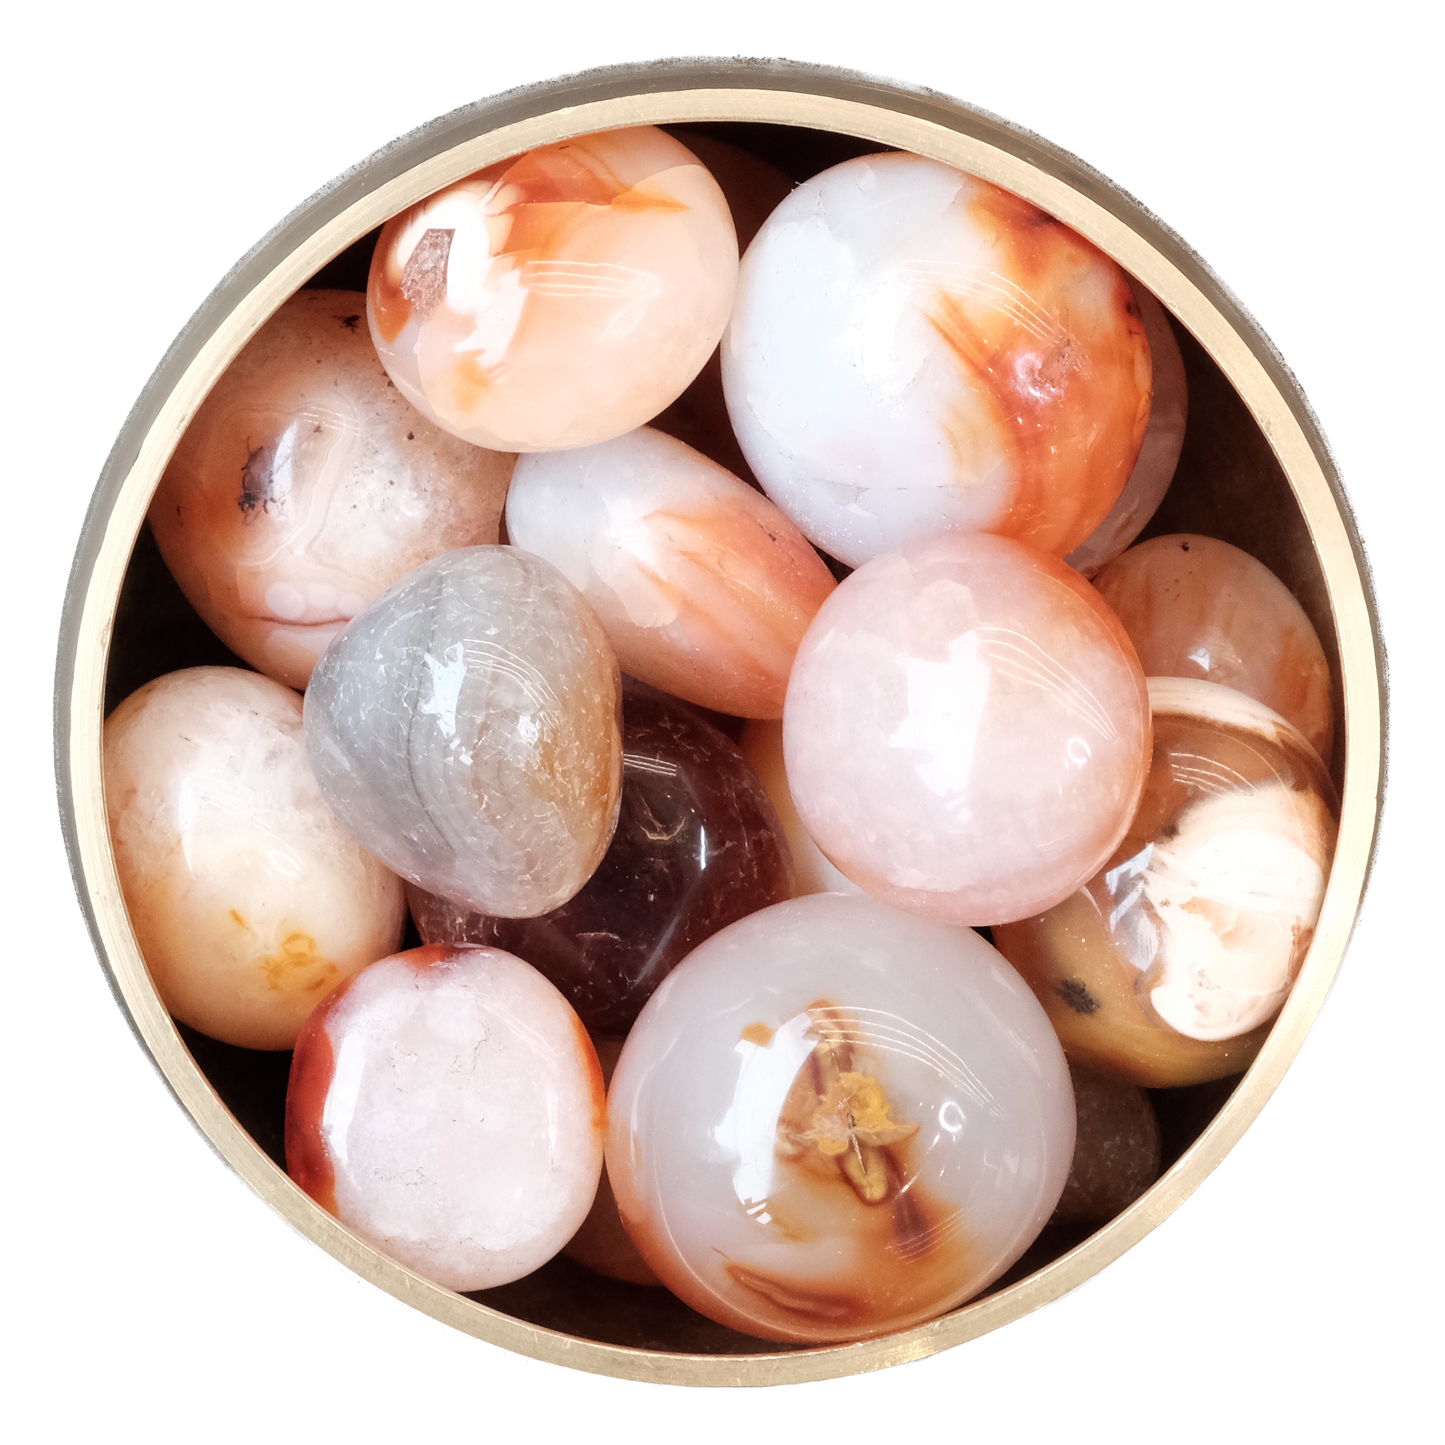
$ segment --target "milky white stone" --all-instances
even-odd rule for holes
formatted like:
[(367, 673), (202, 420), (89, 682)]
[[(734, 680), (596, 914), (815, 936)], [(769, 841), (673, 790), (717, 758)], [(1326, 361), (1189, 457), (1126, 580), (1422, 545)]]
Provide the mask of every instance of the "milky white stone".
[(324, 802), (305, 750), (300, 696), (272, 680), (236, 669), (208, 667), (173, 673), (147, 684), (118, 707), (106, 722), (104, 748), (106, 801), (117, 868), (132, 926), (154, 983), (166, 1007), (183, 1022), (221, 1041), (256, 1049), (289, 1049), (307, 1015), (333, 986), (397, 946), (406, 914), (401, 881), (352, 839)]
[(366, 333), (362, 293), (309, 289), (293, 296), (265, 323), (216, 384), (181, 439), (152, 502), (149, 518), (166, 564), (201, 617), (239, 657), (290, 686), (304, 689), (315, 662), (347, 620), (419, 563), (450, 549), (497, 541), (499, 520), (514, 457), (465, 443), (418, 415), (390, 382)]
[(1181, 351), (1165, 310), (1152, 293), (1131, 277), (1131, 290), (1143, 321), (1152, 359), (1153, 389), (1148, 422), (1137, 460), (1124, 489), (1103, 522), (1065, 560), (1083, 575), (1091, 578), (1131, 544), (1153, 516), (1171, 484), (1182, 449), (1189, 410), (1187, 380)]
[(617, 822), (621, 786), (621, 672), (592, 609), (554, 566), (514, 547), (461, 549), (422, 565), (349, 624), (318, 664), (304, 703), (307, 743), (323, 792), (349, 829), (402, 876), (431, 892), (487, 914), (530, 918), (558, 907), (580, 890), (602, 859)]
[(624, 1225), (650, 1266), (687, 1304), (734, 1328), (769, 1339), (830, 1343), (908, 1328), (957, 1305), (1002, 1273), (1027, 1247), (1049, 1216), (1065, 1183), (1075, 1142), (1073, 1098), (1065, 1060), (1046, 1018), (1022, 981), (977, 934), (902, 915), (870, 899), (824, 894), (775, 905), (734, 924), (700, 946), (658, 989), (627, 1038), (610, 1090), (607, 1165)]
[(532, 451), (588, 445), (631, 430), (667, 407), (698, 373), (723, 332), (736, 286), (737, 243), (727, 205), (714, 179), (686, 148), (655, 127), (638, 127), (574, 138), (498, 163), (433, 195), (388, 223), (377, 245), (369, 284), (367, 314), (378, 353), (397, 386), (424, 414), (464, 439), (505, 450)]
[(327, 1000), (298, 1042), (287, 1106), (287, 1161), (293, 1176), (355, 1232), (428, 1278), (457, 1290), (483, 1289), (523, 1277), (557, 1253), (581, 1224), (596, 1192), (603, 1156), (605, 1101), (596, 1055), (574, 1012), (543, 976), (512, 955), (490, 948), (433, 947), (384, 959)]
[(507, 532), (513, 544), (544, 557), (558, 567), (596, 609), (624, 671), (668, 693), (730, 715), (780, 718), (791, 665), (804, 631), (835, 583), (826, 565), (784, 514), (762, 495), (694, 449), (653, 428), (642, 427), (614, 440), (575, 450), (525, 456), (518, 464), (507, 502)]
[(851, 159), (802, 184), (777, 207), (746, 253), (721, 360), (727, 403), (743, 451), (760, 483), (816, 545), (853, 566), (914, 539), (949, 530), (986, 530), (1016, 536), (1061, 556), (1085, 540), (1110, 510), (1134, 466), (1147, 421), (1150, 391), (1149, 347), (1123, 272), (1075, 233), (1021, 200), (939, 162), (899, 153)]
[(950, 534), (912, 545), (858, 569), (825, 603), (798, 652), (784, 716), (784, 751), (792, 795), (803, 823), (827, 858), (864, 890), (899, 907), (949, 923), (986, 924), (1024, 917), (1065, 897), (1095, 872), (1123, 837), (1142, 788), (1149, 758), (1149, 715), (1143, 677), (1122, 629), (1086, 582), (1061, 561), (1011, 540), (980, 534)]

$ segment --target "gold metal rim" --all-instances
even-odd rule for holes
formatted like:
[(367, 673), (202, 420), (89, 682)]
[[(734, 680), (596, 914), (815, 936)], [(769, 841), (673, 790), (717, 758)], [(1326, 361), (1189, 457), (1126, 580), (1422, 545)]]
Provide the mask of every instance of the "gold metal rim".
[[(1172, 1213), (1228, 1152), (1271, 1095), (1325, 1000), (1353, 927), (1372, 859), (1383, 781), (1385, 712), (1382, 669), (1369, 577), (1347, 502), (1308, 403), (1270, 343), (1196, 255), (1130, 197), (1082, 163), (1028, 133), (953, 100), (826, 68), (762, 61), (702, 60), (610, 68), (516, 91), (442, 118), (376, 154), (308, 201), (249, 253), (204, 303), (148, 382), (107, 461), (82, 532), (67, 593), (57, 669), (56, 746), (64, 832), (82, 907), (119, 1002), (169, 1086), (211, 1144), (270, 1205), (354, 1272), (442, 1322), (528, 1356), (597, 1373), (678, 1385), (783, 1384), (868, 1371), (922, 1357), (988, 1332), (1064, 1294), (1116, 1258)], [(1066, 221), (1142, 280), (1199, 340), (1239, 393), (1268, 438), (1297, 497), (1319, 559), (1339, 638), (1346, 745), (1338, 848), (1313, 947), (1289, 1000), (1254, 1065), (1216, 1118), (1160, 1181), (1125, 1213), (1049, 1266), (1008, 1289), (909, 1332), (855, 1345), (738, 1357), (660, 1353), (605, 1345), (529, 1325), (436, 1286), (372, 1249), (297, 1189), (239, 1126), (191, 1059), (151, 985), (128, 922), (111, 854), (103, 796), (101, 746), (105, 669), (120, 586), (156, 483), (185, 426), (224, 368), (272, 311), (334, 255), (409, 204), (493, 161), (570, 136), (630, 125), (729, 120), (767, 122), (836, 131), (925, 154), (995, 182)]]

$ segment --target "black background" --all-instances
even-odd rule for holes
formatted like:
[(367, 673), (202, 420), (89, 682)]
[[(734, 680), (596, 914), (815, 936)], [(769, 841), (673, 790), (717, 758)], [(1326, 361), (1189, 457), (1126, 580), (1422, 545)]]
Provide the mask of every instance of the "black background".
[[(1285, 1088), (1225, 1168), (1166, 1229), (1075, 1300), (980, 1344), (893, 1376), (830, 1386), (831, 1402), (901, 1402), (922, 1385), (977, 1403), (1024, 1379), (1035, 1407), (1088, 1420), (1171, 1389), (1184, 1420), (1203, 1412), (1237, 1423), (1254, 1391), (1299, 1387), (1296, 1350), (1315, 1355), (1307, 1377), (1332, 1392), (1362, 1379), (1364, 1350), (1394, 1328), (1380, 1296), (1419, 1225), (1408, 1183), (1415, 1167), (1383, 1142), (1402, 1102), (1383, 1058), (1392, 888), (1388, 867), (1335, 1002)], [(473, 46), (387, 37), (365, 25), (344, 45), (300, 35), (258, 35), (256, 53), (182, 43), (174, 57), (54, 75), (53, 101), (81, 123), (37, 185), (26, 223), (59, 256), (58, 276), (33, 282), (66, 388), (45, 494), (55, 598), (84, 502), (109, 438), (160, 349), (226, 265), (297, 198), (394, 132), (480, 93), (573, 66), (660, 51), (668, 37), (611, 49), (497, 52), (478, 24)], [(1213, 43), (1195, 52), (1203, 67), (1184, 75), (1139, 32), (1094, 55), (1061, 42), (1050, 59), (994, 46), (802, 45), (754, 36), (739, 44), (889, 71), (966, 95), (1028, 123), (1102, 166), (1193, 239), (1273, 331), (1331, 429), (1384, 571), (1380, 431), (1390, 432), (1380, 370), (1397, 341), (1379, 291), (1391, 244), (1372, 165), (1384, 128), (1354, 107), (1344, 57), (1303, 72), (1281, 55)], [(536, 1399), (647, 1405), (656, 1395), (504, 1359), (353, 1285), (278, 1226), (211, 1159), (156, 1085), (105, 996), (55, 863), (52, 960), (44, 1005), (72, 1064), (27, 1123), (42, 1121), (53, 1274), (65, 1303), (60, 1330), (100, 1341), (144, 1327), (144, 1351), (168, 1385), (188, 1378), (206, 1393), (336, 1381), (404, 1360), (416, 1391), (534, 1390)]]

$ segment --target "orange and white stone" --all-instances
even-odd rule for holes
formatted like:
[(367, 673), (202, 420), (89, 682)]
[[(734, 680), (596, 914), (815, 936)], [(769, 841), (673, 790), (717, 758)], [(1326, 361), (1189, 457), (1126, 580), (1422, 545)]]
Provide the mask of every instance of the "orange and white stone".
[(1137, 816), (1117, 851), (1085, 886), (1043, 915), (994, 929), (995, 943), (1035, 989), (1069, 1054), (1094, 1069), (1150, 1087), (1185, 1085), (1238, 1073), (1253, 1059), (1307, 954), (1327, 883), (1336, 835), (1335, 791), (1313, 748), (1287, 720), (1237, 691), (1194, 679), (1151, 678), (1155, 741), (1151, 772)]
[(638, 127), (573, 138), (500, 162), (437, 193), (387, 223), (373, 258), (367, 309), (373, 339), (385, 367), (409, 401), (438, 424), (466, 440), (505, 451), (532, 451), (585, 446), (633, 430), (672, 403), (700, 371), (726, 325), (736, 285), (737, 243), (728, 207), (712, 176), (684, 146), (656, 128)]
[(398, 945), (406, 915), (401, 881), (354, 841), (325, 804), (305, 751), (301, 696), (271, 680), (239, 669), (206, 667), (169, 674), (143, 686), (115, 710), (105, 724), (104, 754), (106, 799), (115, 860), (132, 927), (161, 1000), (177, 1019), (223, 1042), (256, 1049), (289, 1050), (309, 1012), (335, 986)]
[(1165, 310), (1152, 293), (1131, 277), (1131, 289), (1143, 322), (1152, 357), (1153, 391), (1148, 424), (1137, 460), (1124, 489), (1103, 522), (1064, 559), (1084, 576), (1091, 578), (1130, 545), (1149, 522), (1169, 489), (1182, 451), (1188, 412), (1188, 385), (1181, 351)]
[(495, 541), (514, 457), (464, 443), (419, 416), (391, 384), (367, 336), (362, 293), (307, 289), (289, 299), (245, 347), (207, 397), (173, 455), (148, 514), (162, 555), (182, 590), (209, 627), (239, 656), (286, 685), (304, 690), (317, 658), (344, 624), (408, 571), (441, 551)]
[(761, 484), (818, 547), (853, 566), (916, 539), (946, 531), (997, 531), (1062, 557), (1084, 541), (1111, 511), (1135, 464), (1150, 413), (1150, 347), (1124, 272), (1079, 235), (1020, 199), (937, 161), (898, 152), (852, 159), (802, 184), (775, 210), (743, 258), (736, 307), (723, 344), (723, 376), (728, 405), (742, 449)]
[(1191, 677), (1229, 687), (1259, 700), (1298, 728), (1324, 760), (1329, 760), (1334, 733), (1329, 667), (1316, 631), (1298, 601), (1264, 564), (1230, 543), (1190, 533), (1156, 537), (1124, 553), (1095, 578), (1096, 589), (1123, 622), (1148, 677)]
[(591, 448), (521, 457), (508, 498), (506, 515), (509, 541), (557, 566), (597, 611), (624, 672), (675, 696), (735, 717), (780, 717), (793, 657), (812, 618), (836, 584), (826, 565), (784, 514), (757, 491), (685, 444), (647, 426)]

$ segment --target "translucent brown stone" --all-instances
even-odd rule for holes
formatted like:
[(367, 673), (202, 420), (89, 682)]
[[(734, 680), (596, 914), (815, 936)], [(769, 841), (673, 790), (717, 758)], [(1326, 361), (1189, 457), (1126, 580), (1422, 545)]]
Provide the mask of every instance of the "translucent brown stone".
[(793, 894), (794, 876), (788, 844), (766, 792), (737, 747), (683, 704), (643, 692), (629, 683), (624, 692), (623, 779), (620, 816), (611, 846), (595, 874), (571, 901), (543, 916), (527, 919), (493, 917), (411, 887), (409, 898), (418, 929), (427, 943), (485, 943), (508, 950), (540, 969), (567, 997), (592, 1033), (623, 1036), (656, 986), (691, 949), (726, 925)]

